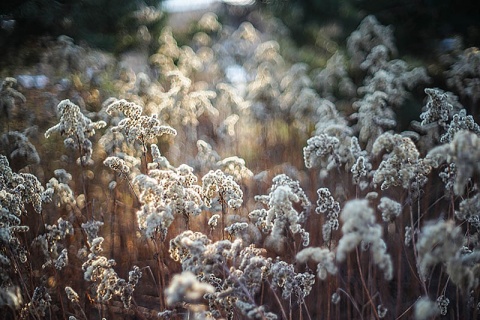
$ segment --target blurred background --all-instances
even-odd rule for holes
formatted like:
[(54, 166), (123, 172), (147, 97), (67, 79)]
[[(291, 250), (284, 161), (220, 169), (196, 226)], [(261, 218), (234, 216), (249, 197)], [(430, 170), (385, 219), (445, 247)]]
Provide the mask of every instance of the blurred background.
[[(340, 29), (337, 35), (339, 41), (349, 35), (365, 15), (374, 14), (381, 24), (394, 26), (397, 42), (400, 52), (422, 55), (428, 55), (428, 46), (438, 39), (460, 37), (465, 47), (478, 45), (480, 37), (479, 19), (480, 15), (480, 5), (474, 0), (457, 1), (449, 0), (393, 0), (389, 1), (375, 0), (215, 0), (168, 0), (164, 1), (154, 0), (135, 1), (131, 0), (70, 0), (11, 0), (0, 3), (0, 45), (3, 56), (9, 47), (17, 46), (39, 36), (57, 36), (62, 34), (72, 37), (78, 41), (83, 40), (92, 46), (108, 50), (121, 51), (133, 45), (131, 37), (140, 24), (146, 25), (152, 33), (159, 24), (166, 24), (167, 16), (189, 11), (208, 10), (215, 10), (230, 16), (258, 10), (267, 11), (280, 18), (294, 33), (294, 39), (302, 44), (312, 44), (315, 31), (326, 25), (336, 24)], [(158, 9), (164, 13), (160, 19), (154, 15), (142, 20), (131, 15), (141, 7)]]

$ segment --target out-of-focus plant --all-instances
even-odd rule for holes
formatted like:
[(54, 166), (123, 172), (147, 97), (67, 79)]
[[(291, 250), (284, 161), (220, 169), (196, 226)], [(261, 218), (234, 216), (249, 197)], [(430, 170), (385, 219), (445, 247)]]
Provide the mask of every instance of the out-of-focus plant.
[(24, 95), (15, 89), (17, 83), (17, 79), (10, 77), (8, 77), (3, 80), (0, 90), (0, 108), (2, 113), (2, 117), (4, 117), (7, 129), (8, 132), (9, 130), (10, 121), (12, 117), (12, 113), (14, 110), (16, 105), (14, 100), (18, 99), (25, 103), (26, 99)]
[(33, 130), (24, 130), (27, 132), (9, 131), (5, 133), (0, 136), (0, 149), (10, 160), (16, 169), (21, 169), (28, 165), (34, 165), (40, 163), (40, 158), (38, 153), (34, 145), (30, 141), (27, 135), (29, 132), (27, 131), (35, 131), (35, 127)]
[[(33, 303), (34, 299), (30, 300), (30, 287), (28, 278), (29, 263), (30, 265), (28, 249), (20, 234), (29, 232), (30, 227), (22, 222), (23, 218), (29, 213), (39, 215), (42, 211), (42, 192), (45, 190), (38, 180), (34, 175), (26, 173), (17, 173), (13, 172), (6, 157), (0, 154), (0, 222), (0, 241), (2, 244), (0, 252), (0, 258), (2, 266), (0, 277), (1, 281), (0, 290), (6, 294), (2, 305), (10, 306), (13, 309), (18, 309), (24, 302)], [(37, 309), (38, 306), (32, 306), (34, 315), (38, 315), (43, 313), (43, 308)]]
[(455, 60), (454, 61), (446, 72), (447, 85), (471, 106), (469, 111), (473, 114), (477, 113), (480, 96), (478, 96), (478, 91), (480, 84), (480, 53), (478, 48), (467, 48), (462, 52), (455, 56)]
[(144, 0), (141, 4), (129, 1), (119, 1), (113, 6), (107, 1), (78, 1), (50, 3), (46, 1), (27, 0), (25, 1), (13, 1), (1, 4), (0, 8), (2, 13), (9, 15), (16, 23), (13, 31), (9, 36), (10, 41), (20, 42), (28, 38), (31, 34), (40, 35), (50, 34), (56, 36), (65, 34), (79, 40), (84, 40), (93, 46), (111, 50), (118, 49), (123, 49), (132, 44), (133, 40), (125, 41), (126, 35), (131, 38), (135, 38), (135, 34), (140, 26), (146, 26), (156, 33), (155, 24), (161, 22), (161, 14), (159, 8), (159, 1)]

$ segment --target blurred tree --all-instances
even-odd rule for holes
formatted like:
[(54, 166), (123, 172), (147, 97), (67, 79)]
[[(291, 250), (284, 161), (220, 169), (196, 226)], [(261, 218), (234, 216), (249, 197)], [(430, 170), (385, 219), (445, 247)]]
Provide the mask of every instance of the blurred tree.
[[(123, 48), (118, 44), (126, 44), (122, 37), (133, 36), (137, 31), (139, 25), (147, 23), (134, 18), (134, 12), (149, 7), (158, 8), (162, 0), (145, 0), (141, 1), (127, 0), (10, 0), (0, 2), (0, 26), (4, 25), (3, 21), (14, 21), (14, 27), (8, 30), (0, 27), (0, 45), (18, 45), (33, 37), (41, 35), (50, 35), (55, 37), (62, 34), (68, 35), (77, 41), (84, 40), (91, 46), (109, 50), (118, 50)], [(159, 20), (146, 22), (150, 24), (158, 23)]]
[(452, 0), (352, 0), (305, 0), (271, 1), (262, 0), (258, 2), (260, 6), (280, 16), (296, 35), (295, 39), (308, 41), (305, 32), (306, 28), (312, 24), (321, 25), (333, 22), (339, 22), (344, 29), (342, 34), (346, 37), (353, 31), (361, 20), (367, 15), (372, 14), (384, 25), (393, 25), (395, 29), (395, 35), (400, 51), (417, 54), (427, 54), (432, 42), (453, 36), (461, 36), (465, 46), (478, 46), (480, 41), (480, 7), (477, 0), (456, 1)]

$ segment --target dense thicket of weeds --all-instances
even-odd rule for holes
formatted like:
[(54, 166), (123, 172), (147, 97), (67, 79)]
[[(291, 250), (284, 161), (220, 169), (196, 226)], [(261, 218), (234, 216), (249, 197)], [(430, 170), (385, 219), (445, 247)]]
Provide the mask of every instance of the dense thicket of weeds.
[[(70, 40), (45, 52), (44, 70), (52, 70), (53, 62), (63, 69), (51, 74), (52, 85), (43, 90), (19, 88), (16, 78), (4, 78), (0, 94), (3, 123), (0, 162), (0, 303), (4, 319), (156, 319), (160, 318), (191, 319), (396, 319), (440, 317), (459, 319), (477, 318), (479, 302), (479, 201), (477, 179), (480, 169), (480, 129), (471, 113), (476, 109), (480, 54), (474, 49), (444, 52), (442, 58), (449, 88), (428, 88), (430, 79), (427, 70), (398, 58), (392, 31), (369, 15), (348, 38), (346, 48), (333, 54), (323, 68), (312, 70), (308, 65), (285, 60), (278, 40), (245, 21), (237, 29), (219, 23), (215, 14), (207, 13), (196, 25), (191, 45), (179, 47), (170, 28), (164, 28), (158, 41), (158, 51), (149, 58), (149, 72), (136, 73), (92, 52), (84, 52)], [(421, 112), (405, 131), (398, 119), (419, 95), (423, 98)], [(289, 32), (273, 18), (264, 24), (285, 38)]]

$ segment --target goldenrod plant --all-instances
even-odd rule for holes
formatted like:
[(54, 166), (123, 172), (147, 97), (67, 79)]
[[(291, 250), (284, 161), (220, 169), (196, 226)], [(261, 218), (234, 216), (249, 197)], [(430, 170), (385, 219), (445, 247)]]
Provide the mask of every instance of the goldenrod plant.
[[(479, 316), (480, 294), (479, 218), (480, 130), (468, 101), (477, 101), (472, 91), (475, 73), (464, 71), (465, 60), (477, 58), (460, 54), (447, 73), (450, 87), (470, 84), (463, 101), (444, 88), (426, 88), (430, 80), (426, 67), (412, 66), (399, 58), (392, 31), (368, 15), (347, 41), (346, 47), (329, 57), (322, 71), (286, 56), (281, 39), (255, 28), (255, 18), (234, 27), (220, 23), (216, 14), (208, 13), (193, 27), (192, 44), (179, 46), (173, 28), (163, 28), (147, 72), (136, 72), (123, 65), (102, 69), (93, 80), (88, 59), (75, 67), (74, 76), (62, 75), (44, 90), (56, 95), (55, 117), (43, 116), (48, 111), (40, 101), (39, 89), (14, 88), (15, 78), (6, 77), (2, 86), (2, 108), (9, 116), (19, 98), (33, 115), (24, 128), (17, 120), (0, 137), (0, 308), (4, 319), (433, 319), (475, 319)], [(399, 112), (421, 93), (417, 117), (406, 129), (399, 122)], [(74, 42), (63, 39), (72, 51), (81, 55)]]

